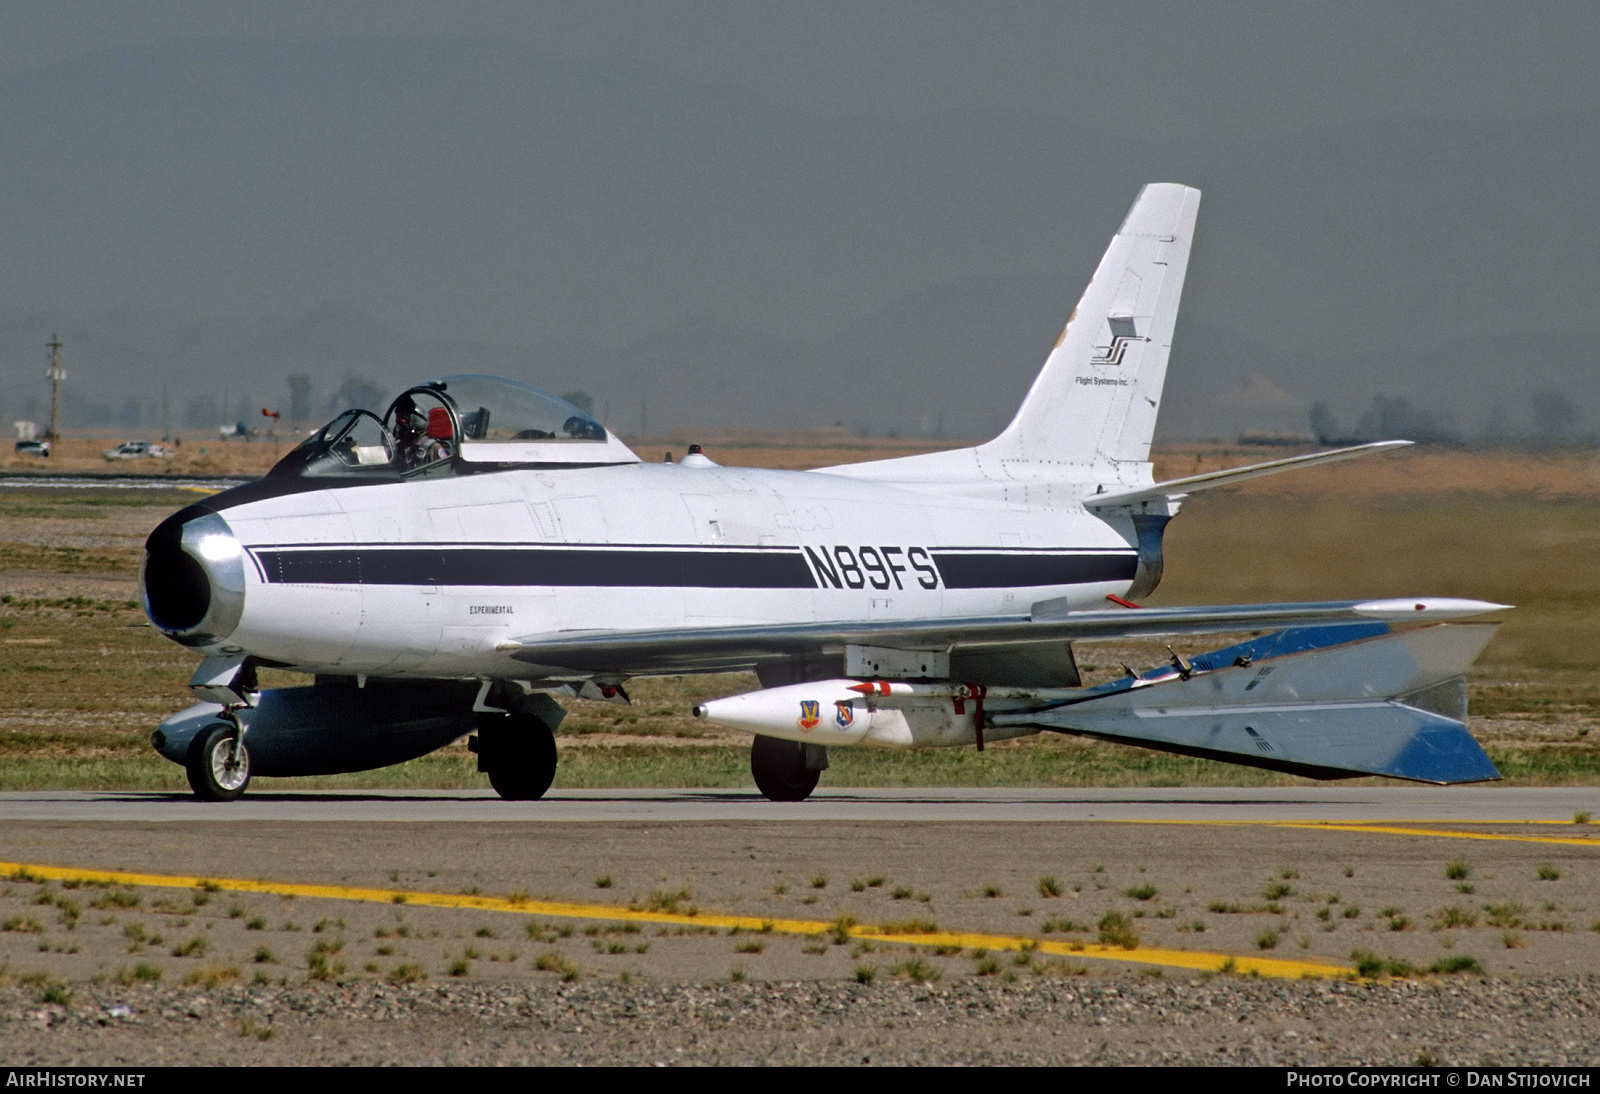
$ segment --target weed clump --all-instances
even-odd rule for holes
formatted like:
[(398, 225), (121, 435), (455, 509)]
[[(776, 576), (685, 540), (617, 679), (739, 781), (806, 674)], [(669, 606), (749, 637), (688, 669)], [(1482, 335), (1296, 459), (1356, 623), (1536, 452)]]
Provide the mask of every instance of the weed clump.
[(891, 974), (897, 978), (919, 983), (926, 983), (939, 980), (942, 976), (942, 971), (919, 957), (913, 957), (891, 969)]
[(1352, 953), (1352, 959), (1356, 962), (1358, 975), (1363, 978), (1378, 979), (1383, 977), (1406, 978), (1422, 975), (1482, 974), (1483, 970), (1478, 959), (1469, 955), (1453, 955), (1442, 957), (1426, 967), (1420, 968), (1403, 959), (1381, 957), (1369, 951), (1357, 950)]
[(1120, 912), (1112, 911), (1103, 916), (1097, 925), (1099, 942), (1106, 946), (1116, 946), (1130, 950), (1137, 948), (1140, 937), (1127, 916)]
[(653, 890), (646, 904), (648, 910), (653, 911), (692, 916), (698, 914), (698, 908), (687, 903), (692, 899), (692, 892), (687, 886), (674, 891), (668, 891), (659, 889)]
[(1091, 928), (1087, 925), (1065, 917), (1046, 918), (1041, 925), (1042, 932), (1047, 934), (1057, 932), (1063, 933), (1080, 932), (1087, 933)]
[(556, 972), (560, 974), (563, 982), (574, 982), (581, 978), (581, 972), (578, 967), (567, 960), (559, 951), (551, 950), (542, 954), (536, 959), (535, 966), (538, 970)]
[(1507, 901), (1485, 906), (1486, 919), (1489, 926), (1512, 929), (1520, 927), (1528, 910), (1527, 906), (1515, 901)]
[(119, 969), (116, 978), (118, 983), (127, 986), (139, 983), (151, 983), (158, 982), (162, 977), (162, 969), (147, 962), (140, 962), (131, 969), (124, 967)]
[(1449, 906), (1434, 912), (1431, 917), (1433, 921), (1433, 930), (1456, 928), (1471, 928), (1476, 926), (1479, 917), (1475, 912), (1455, 906)]
[(240, 979), (240, 971), (236, 965), (221, 965), (208, 963), (186, 975), (184, 981), (185, 985), (196, 985), (209, 989), (214, 989), (224, 983), (230, 983)]
[(935, 933), (940, 929), (935, 921), (918, 917), (907, 921), (892, 922), (881, 924), (880, 931), (885, 934), (930, 934)]
[(343, 939), (333, 940), (319, 940), (307, 953), (308, 979), (319, 981), (335, 980), (344, 975), (346, 966), (343, 962), (334, 961), (330, 958), (343, 949)]

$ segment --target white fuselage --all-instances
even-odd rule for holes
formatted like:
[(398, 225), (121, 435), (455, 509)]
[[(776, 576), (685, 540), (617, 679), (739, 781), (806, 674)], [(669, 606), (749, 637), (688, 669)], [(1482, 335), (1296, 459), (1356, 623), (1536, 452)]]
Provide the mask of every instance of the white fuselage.
[(1073, 607), (1102, 606), (1106, 595), (1127, 592), (1136, 563), (1131, 537), (1077, 506), (1026, 507), (997, 498), (962, 497), (829, 473), (724, 468), (693, 457), (681, 464), (627, 464), (595, 468), (525, 469), (298, 492), (228, 507), (220, 513), (244, 548), (245, 606), (235, 629), (207, 646), (209, 652), (237, 650), (310, 672), (393, 676), (521, 678), (529, 671), (499, 646), (524, 637), (579, 632), (1025, 614), (1038, 601), (1065, 597)]

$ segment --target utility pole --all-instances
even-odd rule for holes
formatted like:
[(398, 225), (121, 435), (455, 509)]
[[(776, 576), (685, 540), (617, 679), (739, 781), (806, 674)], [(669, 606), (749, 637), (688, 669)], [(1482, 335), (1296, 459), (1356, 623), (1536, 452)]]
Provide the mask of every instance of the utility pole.
[(62, 344), (58, 335), (52, 334), (52, 340), (46, 345), (50, 352), (50, 365), (47, 371), (47, 376), (52, 382), (52, 397), (50, 426), (47, 438), (53, 442), (59, 438), (58, 429), (58, 408), (60, 383), (66, 374), (60, 365), (59, 354)]

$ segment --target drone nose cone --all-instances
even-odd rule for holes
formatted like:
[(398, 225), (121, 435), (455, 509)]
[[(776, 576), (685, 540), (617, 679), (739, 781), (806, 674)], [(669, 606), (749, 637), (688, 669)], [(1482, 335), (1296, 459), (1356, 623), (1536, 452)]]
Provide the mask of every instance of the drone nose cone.
[(204, 646), (229, 636), (242, 615), (244, 600), (244, 551), (224, 518), (201, 504), (183, 509), (159, 525), (148, 539), (140, 583), (143, 605), (153, 624), (174, 640), (189, 646)]

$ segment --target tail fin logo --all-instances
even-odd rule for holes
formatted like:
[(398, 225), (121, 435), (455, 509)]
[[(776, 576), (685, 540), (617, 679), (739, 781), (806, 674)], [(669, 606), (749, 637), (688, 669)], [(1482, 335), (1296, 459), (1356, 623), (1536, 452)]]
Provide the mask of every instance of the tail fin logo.
[(1109, 316), (1108, 321), (1112, 337), (1110, 345), (1106, 347), (1096, 347), (1097, 355), (1089, 360), (1091, 365), (1120, 366), (1126, 349), (1129, 344), (1141, 340), (1136, 333), (1133, 318), (1118, 316)]

